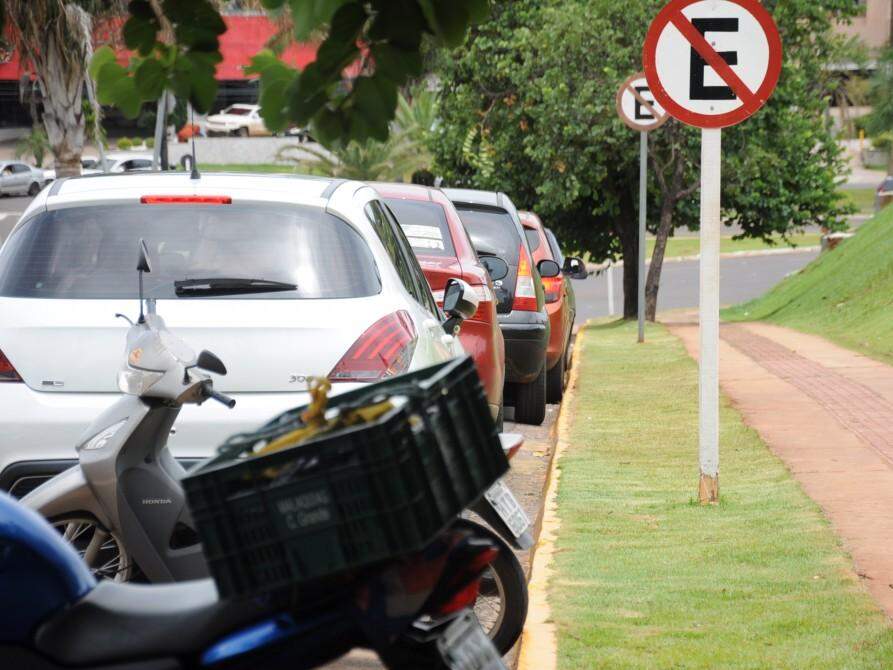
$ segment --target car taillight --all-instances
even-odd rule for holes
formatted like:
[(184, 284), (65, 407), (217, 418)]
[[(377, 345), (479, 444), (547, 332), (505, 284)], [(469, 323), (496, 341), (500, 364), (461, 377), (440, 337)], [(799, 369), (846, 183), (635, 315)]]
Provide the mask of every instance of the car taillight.
[(536, 292), (531, 267), (531, 262), (527, 252), (522, 243), (519, 249), (519, 263), (513, 304), (511, 309), (526, 311), (538, 311)]
[(542, 278), (546, 303), (553, 303), (558, 302), (560, 298), (563, 281), (562, 277), (558, 276), (559, 277), (546, 277)]
[(408, 312), (401, 310), (381, 318), (366, 330), (344, 355), (329, 374), (330, 382), (371, 382), (406, 372), (411, 361), (418, 338), (412, 321)]
[(22, 379), (6, 356), (0, 350), (0, 382), (22, 382)]
[[(470, 320), (483, 320), (489, 307), (488, 303), (495, 301), (495, 295), (488, 285), (472, 285), (471, 288), (475, 290), (478, 298), (478, 308)], [(438, 306), (442, 308), (444, 296), (444, 290), (434, 290), (432, 293)]]
[(185, 196), (163, 195), (147, 195), (140, 198), (141, 204), (193, 204), (216, 205), (227, 205), (232, 203), (232, 198), (229, 196)]

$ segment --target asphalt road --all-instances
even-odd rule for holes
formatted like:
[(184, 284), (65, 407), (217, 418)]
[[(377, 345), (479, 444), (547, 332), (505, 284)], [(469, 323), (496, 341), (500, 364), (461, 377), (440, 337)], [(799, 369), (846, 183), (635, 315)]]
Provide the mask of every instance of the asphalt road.
[(4, 240), (21, 215), (27, 207), (31, 200), (31, 197), (0, 197), (0, 244)]
[[(819, 252), (800, 252), (758, 256), (742, 256), (721, 259), (721, 277), (720, 300), (723, 305), (733, 304), (759, 297), (786, 276), (802, 268), (817, 256)], [(662, 271), (660, 291), (658, 297), (658, 311), (696, 307), (698, 303), (699, 286), (698, 261), (674, 261), (665, 263)], [(574, 282), (577, 305), (577, 323), (581, 324), (590, 318), (609, 316), (608, 305), (607, 275), (603, 274)], [(623, 267), (613, 268), (614, 300), (615, 313), (622, 313), (623, 303), (622, 283), (623, 279)]]

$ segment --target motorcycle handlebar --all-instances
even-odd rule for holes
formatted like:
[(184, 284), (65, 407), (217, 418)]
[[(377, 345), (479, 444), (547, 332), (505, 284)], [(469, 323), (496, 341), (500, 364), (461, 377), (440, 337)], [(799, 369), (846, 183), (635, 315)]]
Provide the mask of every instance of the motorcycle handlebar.
[(213, 390), (214, 389), (206, 388), (206, 393), (208, 398), (215, 400), (219, 402), (227, 407), (231, 409), (235, 407), (236, 403), (236, 400), (226, 395)]

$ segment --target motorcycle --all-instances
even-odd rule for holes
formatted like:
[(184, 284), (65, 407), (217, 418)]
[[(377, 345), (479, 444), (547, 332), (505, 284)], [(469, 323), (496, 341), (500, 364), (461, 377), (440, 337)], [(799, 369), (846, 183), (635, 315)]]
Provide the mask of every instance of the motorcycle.
[(45, 520), (6, 494), (0, 494), (0, 586), (4, 606), (0, 612), (0, 666), (22, 670), (59, 670), (72, 667), (105, 670), (174, 670), (188, 668), (302, 669), (319, 667), (358, 646), (374, 649), (387, 667), (402, 670), (421, 667), (451, 670), (506, 670), (501, 658), (467, 607), (474, 601), (476, 579), (498, 550), (472, 526), (457, 524), (420, 552), (355, 576), (335, 589), (297, 603), (273, 597), (220, 599), (212, 579), (157, 585), (98, 581), (74, 550)]
[[(152, 271), (145, 244), (141, 241), (138, 262), (140, 313), (127, 332), (124, 363), (117, 376), (123, 396), (92, 423), (76, 447), (79, 464), (57, 475), (24, 497), (21, 502), (42, 515), (73, 545), (96, 576), (120, 582), (136, 579), (157, 583), (198, 579), (209, 574), (181, 482), (187, 471), (172, 455), (166, 443), (183, 405), (215, 400), (232, 409), (236, 401), (214, 390), (211, 374), (226, 375), (225, 364), (209, 350), (196, 354), (167, 328), (152, 299), (143, 299), (142, 276)], [(476, 612), (500, 652), (506, 653), (520, 637), (527, 611), (526, 575), (509, 545), (522, 550), (533, 545), (529, 521), (508, 487), (500, 480), (470, 510), (499, 533), (479, 529), (501, 550), (484, 577)], [(461, 283), (453, 283), (446, 324), (452, 330), (477, 307)], [(519, 446), (518, 436), (503, 436), (506, 453), (513, 453)]]

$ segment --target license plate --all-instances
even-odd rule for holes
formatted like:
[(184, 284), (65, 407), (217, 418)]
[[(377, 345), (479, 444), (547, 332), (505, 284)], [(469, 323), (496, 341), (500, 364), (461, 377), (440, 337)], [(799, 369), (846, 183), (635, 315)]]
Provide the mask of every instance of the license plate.
[(466, 610), (451, 623), (438, 640), (438, 649), (446, 666), (450, 670), (507, 670), (503, 661), (490, 639), (483, 631), (477, 619), (472, 612)]
[(485, 494), (486, 499), (504, 522), (516, 538), (521, 536), (530, 526), (529, 519), (510, 489), (504, 484), (502, 480), (498, 480)]

